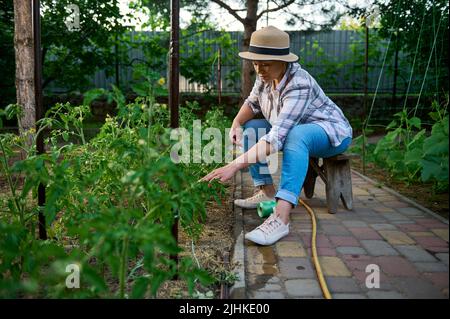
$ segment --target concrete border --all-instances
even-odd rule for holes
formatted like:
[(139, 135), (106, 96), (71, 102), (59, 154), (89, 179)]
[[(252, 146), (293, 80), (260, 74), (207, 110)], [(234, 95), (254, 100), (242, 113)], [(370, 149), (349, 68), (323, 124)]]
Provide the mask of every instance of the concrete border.
[[(244, 234), (243, 212), (242, 209), (233, 204), (233, 209), (235, 221), (233, 228), (235, 242), (232, 253), (232, 262), (234, 266), (235, 264), (234, 271), (238, 277), (238, 278), (230, 288), (229, 299), (247, 299), (246, 290), (245, 263)], [(233, 200), (237, 198), (242, 198), (242, 173), (240, 170), (234, 177), (235, 190), (233, 196)]]
[[(397, 192), (390, 188), (385, 186), (383, 186), (379, 187), (389, 193), (398, 197), (402, 200), (429, 214), (439, 220), (448, 225), (449, 224), (448, 220), (425, 207)], [(380, 182), (375, 181), (364, 175), (358, 172), (353, 169), (351, 169), (352, 172), (363, 179), (373, 184), (380, 184)]]

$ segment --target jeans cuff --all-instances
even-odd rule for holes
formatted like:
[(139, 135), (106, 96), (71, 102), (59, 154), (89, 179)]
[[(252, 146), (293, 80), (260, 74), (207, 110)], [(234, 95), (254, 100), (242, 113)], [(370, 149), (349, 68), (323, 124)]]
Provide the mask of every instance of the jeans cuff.
[(256, 187), (257, 187), (265, 185), (273, 185), (273, 182), (272, 178), (268, 177), (267, 178), (259, 179), (255, 180), (255, 179), (253, 180), (255, 188)]
[(279, 189), (275, 196), (275, 197), (279, 199), (282, 199), (289, 202), (295, 206), (293, 207), (297, 206), (298, 202), (298, 196), (300, 196), (296, 194), (291, 192), (284, 189)]

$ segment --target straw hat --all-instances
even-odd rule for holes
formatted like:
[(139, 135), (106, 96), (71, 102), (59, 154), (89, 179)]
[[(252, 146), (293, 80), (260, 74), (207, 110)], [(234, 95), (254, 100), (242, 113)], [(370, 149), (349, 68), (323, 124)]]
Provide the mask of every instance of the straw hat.
[(248, 52), (239, 52), (239, 57), (250, 60), (273, 60), (289, 62), (294, 62), (298, 60), (298, 56), (289, 52), (290, 44), (289, 35), (285, 32), (273, 26), (268, 26), (252, 33)]

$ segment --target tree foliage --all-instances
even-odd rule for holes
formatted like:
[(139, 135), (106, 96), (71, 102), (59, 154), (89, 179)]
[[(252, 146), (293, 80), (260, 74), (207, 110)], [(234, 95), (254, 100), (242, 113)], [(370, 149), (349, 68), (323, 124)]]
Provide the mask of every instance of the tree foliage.
[(9, 0), (0, 0), (0, 42), (1, 46), (0, 53), (0, 67), (2, 74), (0, 77), (0, 106), (15, 102), (15, 87), (14, 78), (15, 66), (12, 62), (14, 59), (14, 45), (13, 41), (14, 35), (14, 18), (13, 1)]
[[(89, 85), (88, 76), (93, 74), (97, 70), (105, 70), (106, 75), (111, 75), (114, 68), (115, 58), (114, 45), (127, 28), (119, 22), (128, 17), (121, 14), (117, 0), (100, 0), (96, 1), (80, 0), (42, 0), (42, 39), (44, 83), (44, 89), (52, 80), (57, 85), (71, 90), (75, 89), (82, 90)], [(65, 24), (70, 14), (66, 9), (72, 4), (78, 5), (80, 13), (80, 26), (79, 31), (71, 31)]]
[(397, 43), (399, 49), (405, 53), (409, 59), (410, 63), (413, 64), (416, 58), (414, 74), (422, 74), (425, 78), (425, 72), (428, 64), (429, 68), (425, 85), (426, 91), (437, 93), (438, 96), (443, 96), (443, 93), (448, 92), (448, 53), (449, 31), (449, 6), (448, 1), (442, 0), (399, 0), (379, 3), (381, 18), (381, 24), (380, 35), (386, 38), (392, 37)]

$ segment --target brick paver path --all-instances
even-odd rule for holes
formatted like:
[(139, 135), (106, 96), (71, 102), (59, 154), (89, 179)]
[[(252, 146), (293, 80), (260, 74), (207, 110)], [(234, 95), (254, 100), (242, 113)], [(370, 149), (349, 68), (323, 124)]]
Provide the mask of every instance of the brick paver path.
[[(314, 198), (305, 201), (315, 212), (318, 223), (317, 246), (321, 264), (328, 287), (333, 298), (448, 298), (449, 274), (448, 255), (449, 228), (447, 223), (435, 217), (353, 173), (352, 177), (354, 200), (354, 207), (352, 211), (346, 211), (343, 207), (334, 215), (328, 213), (326, 207), (324, 183), (318, 177)], [(240, 297), (251, 298), (323, 298), (317, 279), (311, 256), (311, 224), (309, 215), (303, 206), (299, 206), (291, 212), (290, 234), (272, 246), (260, 246), (244, 240), (241, 246), (243, 250), (244, 288), (240, 290), (246, 292)], [(242, 210), (242, 218), (236, 222), (247, 233), (263, 221), (254, 210)], [(242, 173), (242, 192), (245, 197), (249, 196), (255, 191), (249, 173)], [(371, 267), (378, 267), (380, 276), (380, 288), (367, 288), (366, 279), (374, 271)], [(277, 185), (279, 177), (273, 176)]]

